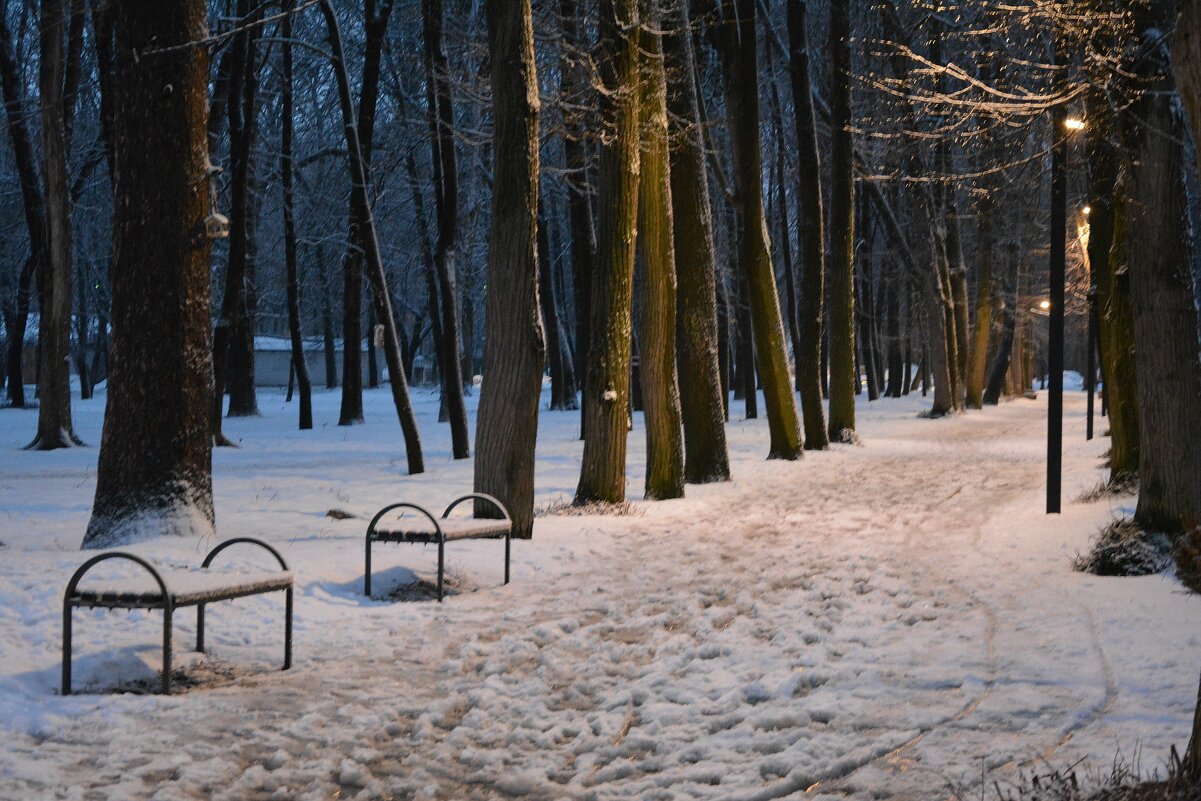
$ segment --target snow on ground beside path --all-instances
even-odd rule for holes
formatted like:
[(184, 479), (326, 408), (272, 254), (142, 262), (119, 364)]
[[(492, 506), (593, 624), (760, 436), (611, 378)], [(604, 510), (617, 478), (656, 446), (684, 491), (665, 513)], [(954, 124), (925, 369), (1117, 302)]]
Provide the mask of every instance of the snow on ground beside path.
[[(1107, 766), (1119, 749), (1151, 768), (1187, 738), (1201, 654), (1200, 603), (1169, 576), (1108, 580), (1071, 572), (1069, 562), (1098, 527), (1133, 504), (1130, 497), (1079, 504), (1072, 499), (1097, 483), (1105, 439), (1083, 442), (1083, 395), (1067, 395), (1065, 514), (1044, 516), (1044, 401), (1019, 401), (949, 420), (919, 420), (920, 398), (860, 404), (861, 445), (808, 454), (798, 463), (768, 462), (765, 420), (730, 423), (733, 483), (688, 488), (685, 500), (638, 505), (634, 517), (539, 517), (533, 541), (514, 543), (513, 583), (502, 587), (503, 545), (495, 540), (450, 543), (447, 560), (457, 591), (441, 606), (419, 592), (392, 603), (361, 598), (363, 518), (400, 497), (440, 507), (470, 487), (471, 464), (449, 460), (449, 433), (436, 423), (437, 399), (423, 392), (417, 402), (430, 472), (409, 478), (387, 390), (367, 393), (367, 425), (338, 428), (336, 392), (315, 395), (316, 431), (295, 432), (295, 407), (263, 392), (261, 418), (227, 420), (225, 431), (243, 446), (214, 453), (218, 536), (259, 536), (279, 547), (297, 576), (295, 667), (281, 673), (283, 624), (280, 594), (213, 604), (207, 614), (208, 657), (189, 653), (196, 623), (191, 608), (176, 613), (175, 658), (191, 688), (172, 697), (114, 692), (58, 696), (61, 592), (75, 567), (94, 489), (96, 447), (36, 454), (19, 451), (35, 425), (33, 412), (1, 410), (0, 414), (0, 799), (582, 799), (951, 798), (953, 786), (978, 794), (978, 778), (1005, 781), (1034, 760)], [(75, 686), (91, 690), (155, 687), (161, 619), (157, 612), (80, 611), (75, 614)], [(577, 415), (549, 411), (541, 416), (537, 483), (540, 506), (571, 497), (578, 473)], [(379, 545), (375, 552), (377, 591), (434, 574), (433, 547)], [(214, 543), (160, 538), (132, 548), (162, 565), (195, 566)], [(103, 396), (76, 405), (77, 431), (94, 446), (99, 440)], [(629, 497), (641, 497), (644, 450), (640, 418), (631, 436)], [(270, 559), (247, 548), (223, 553), (232, 567), (269, 568)], [(346, 521), (324, 516), (331, 507), (361, 515)]]

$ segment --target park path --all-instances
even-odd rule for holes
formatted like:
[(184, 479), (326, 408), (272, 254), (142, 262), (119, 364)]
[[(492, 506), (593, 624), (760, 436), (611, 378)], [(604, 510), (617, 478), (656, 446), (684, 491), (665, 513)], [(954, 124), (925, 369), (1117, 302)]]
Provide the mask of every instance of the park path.
[[(48, 724), (48, 735), (7, 745), (27, 774), (2, 798), (157, 799), (387, 798), (410, 799), (757, 799), (805, 797), (944, 798), (1042, 758), (1052, 760), (1080, 732), (1111, 712), (1120, 690), (1093, 609), (1074, 583), (1046, 579), (1068, 573), (1066, 563), (1041, 564), (1014, 546), (1024, 521), (1037, 519), (1043, 478), (1035, 404), (1015, 403), (967, 417), (932, 422), (894, 413), (863, 422), (864, 446), (807, 455), (798, 465), (739, 458), (732, 486), (689, 488), (689, 499), (650, 506), (631, 517), (543, 517), (530, 544), (521, 543), (514, 585), (454, 596), (445, 605), (408, 604), (336, 607), (321, 630), (307, 628), (305, 652), (287, 675), (263, 670), (222, 677), (225, 663), (193, 668), (201, 687), (168, 699), (106, 696), (90, 711)], [(340, 602), (301, 588), (298, 617), (307, 601)], [(734, 432), (735, 452), (752, 451)]]

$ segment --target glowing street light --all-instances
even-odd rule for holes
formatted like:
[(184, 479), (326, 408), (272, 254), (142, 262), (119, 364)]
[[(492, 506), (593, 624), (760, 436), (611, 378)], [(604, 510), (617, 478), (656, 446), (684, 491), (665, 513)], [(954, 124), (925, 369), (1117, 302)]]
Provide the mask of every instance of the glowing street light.
[(1091, 211), (1091, 206), (1086, 205), (1081, 210), (1083, 215), (1086, 216), (1090, 215)]
[(1086, 126), (1083, 120), (1073, 117), (1069, 117), (1064, 120), (1063, 124), (1066, 129), (1073, 132), (1083, 130)]
[(1049, 310), (1051, 306), (1051, 302), (1045, 299), (1039, 302), (1039, 308), (1044, 311)]

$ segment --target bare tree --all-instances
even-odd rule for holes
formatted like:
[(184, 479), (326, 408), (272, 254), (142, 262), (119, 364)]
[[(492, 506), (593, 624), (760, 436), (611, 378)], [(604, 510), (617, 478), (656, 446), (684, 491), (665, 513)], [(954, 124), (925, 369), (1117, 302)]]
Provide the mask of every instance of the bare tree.
[[(484, 377), (477, 420), (474, 488), (495, 496), (505, 504), (512, 517), (515, 537), (532, 537), (534, 488), (534, 456), (545, 347), (539, 307), (537, 251), (536, 247), (539, 186), (538, 87), (535, 63), (532, 12), (529, 0), (487, 4), (494, 132), (492, 218), (490, 234)], [(485, 504), (476, 504), (476, 516), (489, 516), (496, 513)]]
[(673, 117), (684, 122), (674, 138), (670, 158), (670, 170), (678, 294), (677, 305), (677, 358), (685, 452), (685, 479), (693, 484), (730, 480), (730, 471), (724, 424), (718, 332), (716, 258), (714, 252), (713, 225), (698, 104), (695, 60), (686, 1), (673, 4), (677, 11), (665, 27), (664, 48), (669, 64), (668, 105)]
[(603, 85), (600, 102), (605, 135), (601, 147), (599, 183), (599, 220), (597, 236), (597, 257), (592, 269), (590, 350), (586, 367), (584, 414), (584, 450), (575, 503), (620, 502), (625, 498), (627, 432), (630, 409), (631, 329), (631, 305), (641, 162), (639, 141), (638, 36), (639, 18), (636, 0), (602, 0), (600, 6), (600, 79)]
[(657, 0), (642, 0), (643, 27), (640, 32), (640, 109), (642, 146), (639, 197), (639, 240), (643, 255), (644, 292), (639, 323), (640, 362), (647, 444), (645, 491), (647, 499), (677, 498), (684, 496), (684, 468), (683, 437), (676, 353), (676, 258), (674, 244), (664, 59)]
[(212, 386), (209, 251), (206, 218), (210, 217), (206, 131), (208, 53), (192, 40), (205, 37), (208, 17), (203, 0), (126, 0), (114, 6), (115, 53), (113, 150), (120, 167), (114, 178), (112, 360), (93, 511), (83, 543), (84, 548), (103, 548), (161, 535), (202, 536), (212, 534), (214, 521), (209, 417)]

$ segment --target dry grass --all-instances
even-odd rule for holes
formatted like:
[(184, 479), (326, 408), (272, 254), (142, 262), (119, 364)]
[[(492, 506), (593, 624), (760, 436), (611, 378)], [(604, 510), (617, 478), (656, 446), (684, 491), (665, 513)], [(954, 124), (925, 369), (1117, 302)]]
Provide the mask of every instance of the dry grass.
[(1110, 497), (1136, 494), (1138, 489), (1137, 475), (1125, 474), (1099, 482), (1095, 487), (1082, 493), (1077, 499), (1077, 503), (1090, 503)]
[(534, 513), (535, 517), (560, 516), (622, 516), (635, 517), (644, 514), (644, 508), (630, 501), (624, 501), (619, 503), (595, 502), (580, 505), (576, 505), (570, 500), (561, 498), (536, 508)]
[(1076, 570), (1102, 576), (1138, 576), (1159, 573), (1168, 569), (1172, 563), (1172, 538), (1161, 532), (1148, 532), (1129, 518), (1113, 522), (1101, 530), (1087, 553), (1077, 555), (1073, 561), (1073, 566)]

